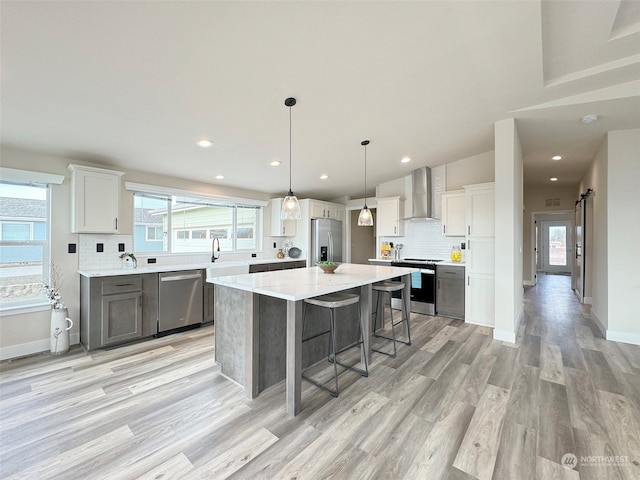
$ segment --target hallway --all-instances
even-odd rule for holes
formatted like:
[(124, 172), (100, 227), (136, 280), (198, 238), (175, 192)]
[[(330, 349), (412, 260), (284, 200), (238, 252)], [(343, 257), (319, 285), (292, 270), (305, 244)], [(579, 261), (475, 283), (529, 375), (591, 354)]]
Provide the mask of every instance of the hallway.
[[(525, 319), (518, 332), (520, 374), (513, 384), (512, 397), (531, 388), (524, 374), (528, 368), (534, 375), (539, 372), (538, 389), (538, 406), (532, 410), (538, 412), (538, 455), (552, 459), (554, 451), (576, 454), (579, 479), (640, 478), (640, 347), (606, 340), (596, 325), (589, 317), (589, 306), (581, 305), (572, 291), (570, 276), (539, 274), (537, 286), (525, 289)], [(619, 462), (607, 463), (600, 456), (622, 456)], [(529, 401), (537, 396), (531, 394)]]

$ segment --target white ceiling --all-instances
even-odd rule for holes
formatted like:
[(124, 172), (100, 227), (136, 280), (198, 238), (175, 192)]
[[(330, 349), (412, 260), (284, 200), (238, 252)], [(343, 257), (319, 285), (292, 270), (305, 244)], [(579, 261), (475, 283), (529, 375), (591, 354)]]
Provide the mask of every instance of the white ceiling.
[[(493, 122), (516, 117), (525, 156), (525, 184), (540, 184), (557, 175), (560, 186), (578, 182), (608, 130), (640, 127), (640, 1), (493, 1), (280, 2), (157, 1), (27, 2), (2, 0), (1, 5), (1, 141), (5, 145), (51, 153), (106, 166), (149, 172), (281, 195), (288, 189), (289, 127), (285, 97), (296, 96), (298, 103), (293, 109), (293, 191), (300, 197), (334, 198), (343, 195), (362, 196), (364, 163), (361, 140), (368, 139), (368, 186), (399, 177), (422, 165), (436, 166), (493, 149)], [(203, 150), (194, 144), (201, 136), (213, 139), (214, 147)], [(600, 121), (586, 126), (579, 121), (584, 114), (599, 114)], [(554, 153), (566, 157), (561, 163), (549, 160)], [(398, 162), (406, 154), (414, 159), (408, 165)], [(284, 161), (280, 167), (269, 167), (272, 159)]]

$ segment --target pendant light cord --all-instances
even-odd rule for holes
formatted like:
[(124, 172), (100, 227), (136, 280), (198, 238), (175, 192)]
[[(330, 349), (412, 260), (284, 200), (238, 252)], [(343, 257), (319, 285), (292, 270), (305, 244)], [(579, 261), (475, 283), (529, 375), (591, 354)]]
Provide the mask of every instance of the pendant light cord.
[(365, 199), (364, 203), (366, 207), (367, 199), (367, 150), (367, 145), (364, 145), (365, 155), (365, 162), (364, 181), (364, 193)]
[(289, 179), (290, 180), (289, 185), (289, 191), (291, 194), (292, 190), (292, 136), (292, 108), (293, 107), (289, 106), (289, 143), (290, 157), (289, 168), (290, 172)]

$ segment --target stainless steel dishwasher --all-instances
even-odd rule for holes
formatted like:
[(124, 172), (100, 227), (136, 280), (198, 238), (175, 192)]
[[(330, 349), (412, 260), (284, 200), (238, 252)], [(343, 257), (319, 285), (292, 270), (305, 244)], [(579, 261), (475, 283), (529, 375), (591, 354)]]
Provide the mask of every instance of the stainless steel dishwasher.
[(159, 273), (159, 292), (158, 333), (190, 325), (202, 323), (203, 319), (203, 276), (200, 270)]

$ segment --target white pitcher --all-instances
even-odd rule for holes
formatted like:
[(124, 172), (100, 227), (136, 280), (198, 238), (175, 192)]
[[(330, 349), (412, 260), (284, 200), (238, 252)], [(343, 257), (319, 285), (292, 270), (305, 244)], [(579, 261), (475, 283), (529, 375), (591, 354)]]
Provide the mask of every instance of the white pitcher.
[(70, 342), (69, 331), (73, 326), (73, 321), (68, 316), (68, 310), (65, 308), (61, 308), (57, 309), (52, 309), (50, 335), (50, 350), (52, 354), (62, 354), (68, 352)]

